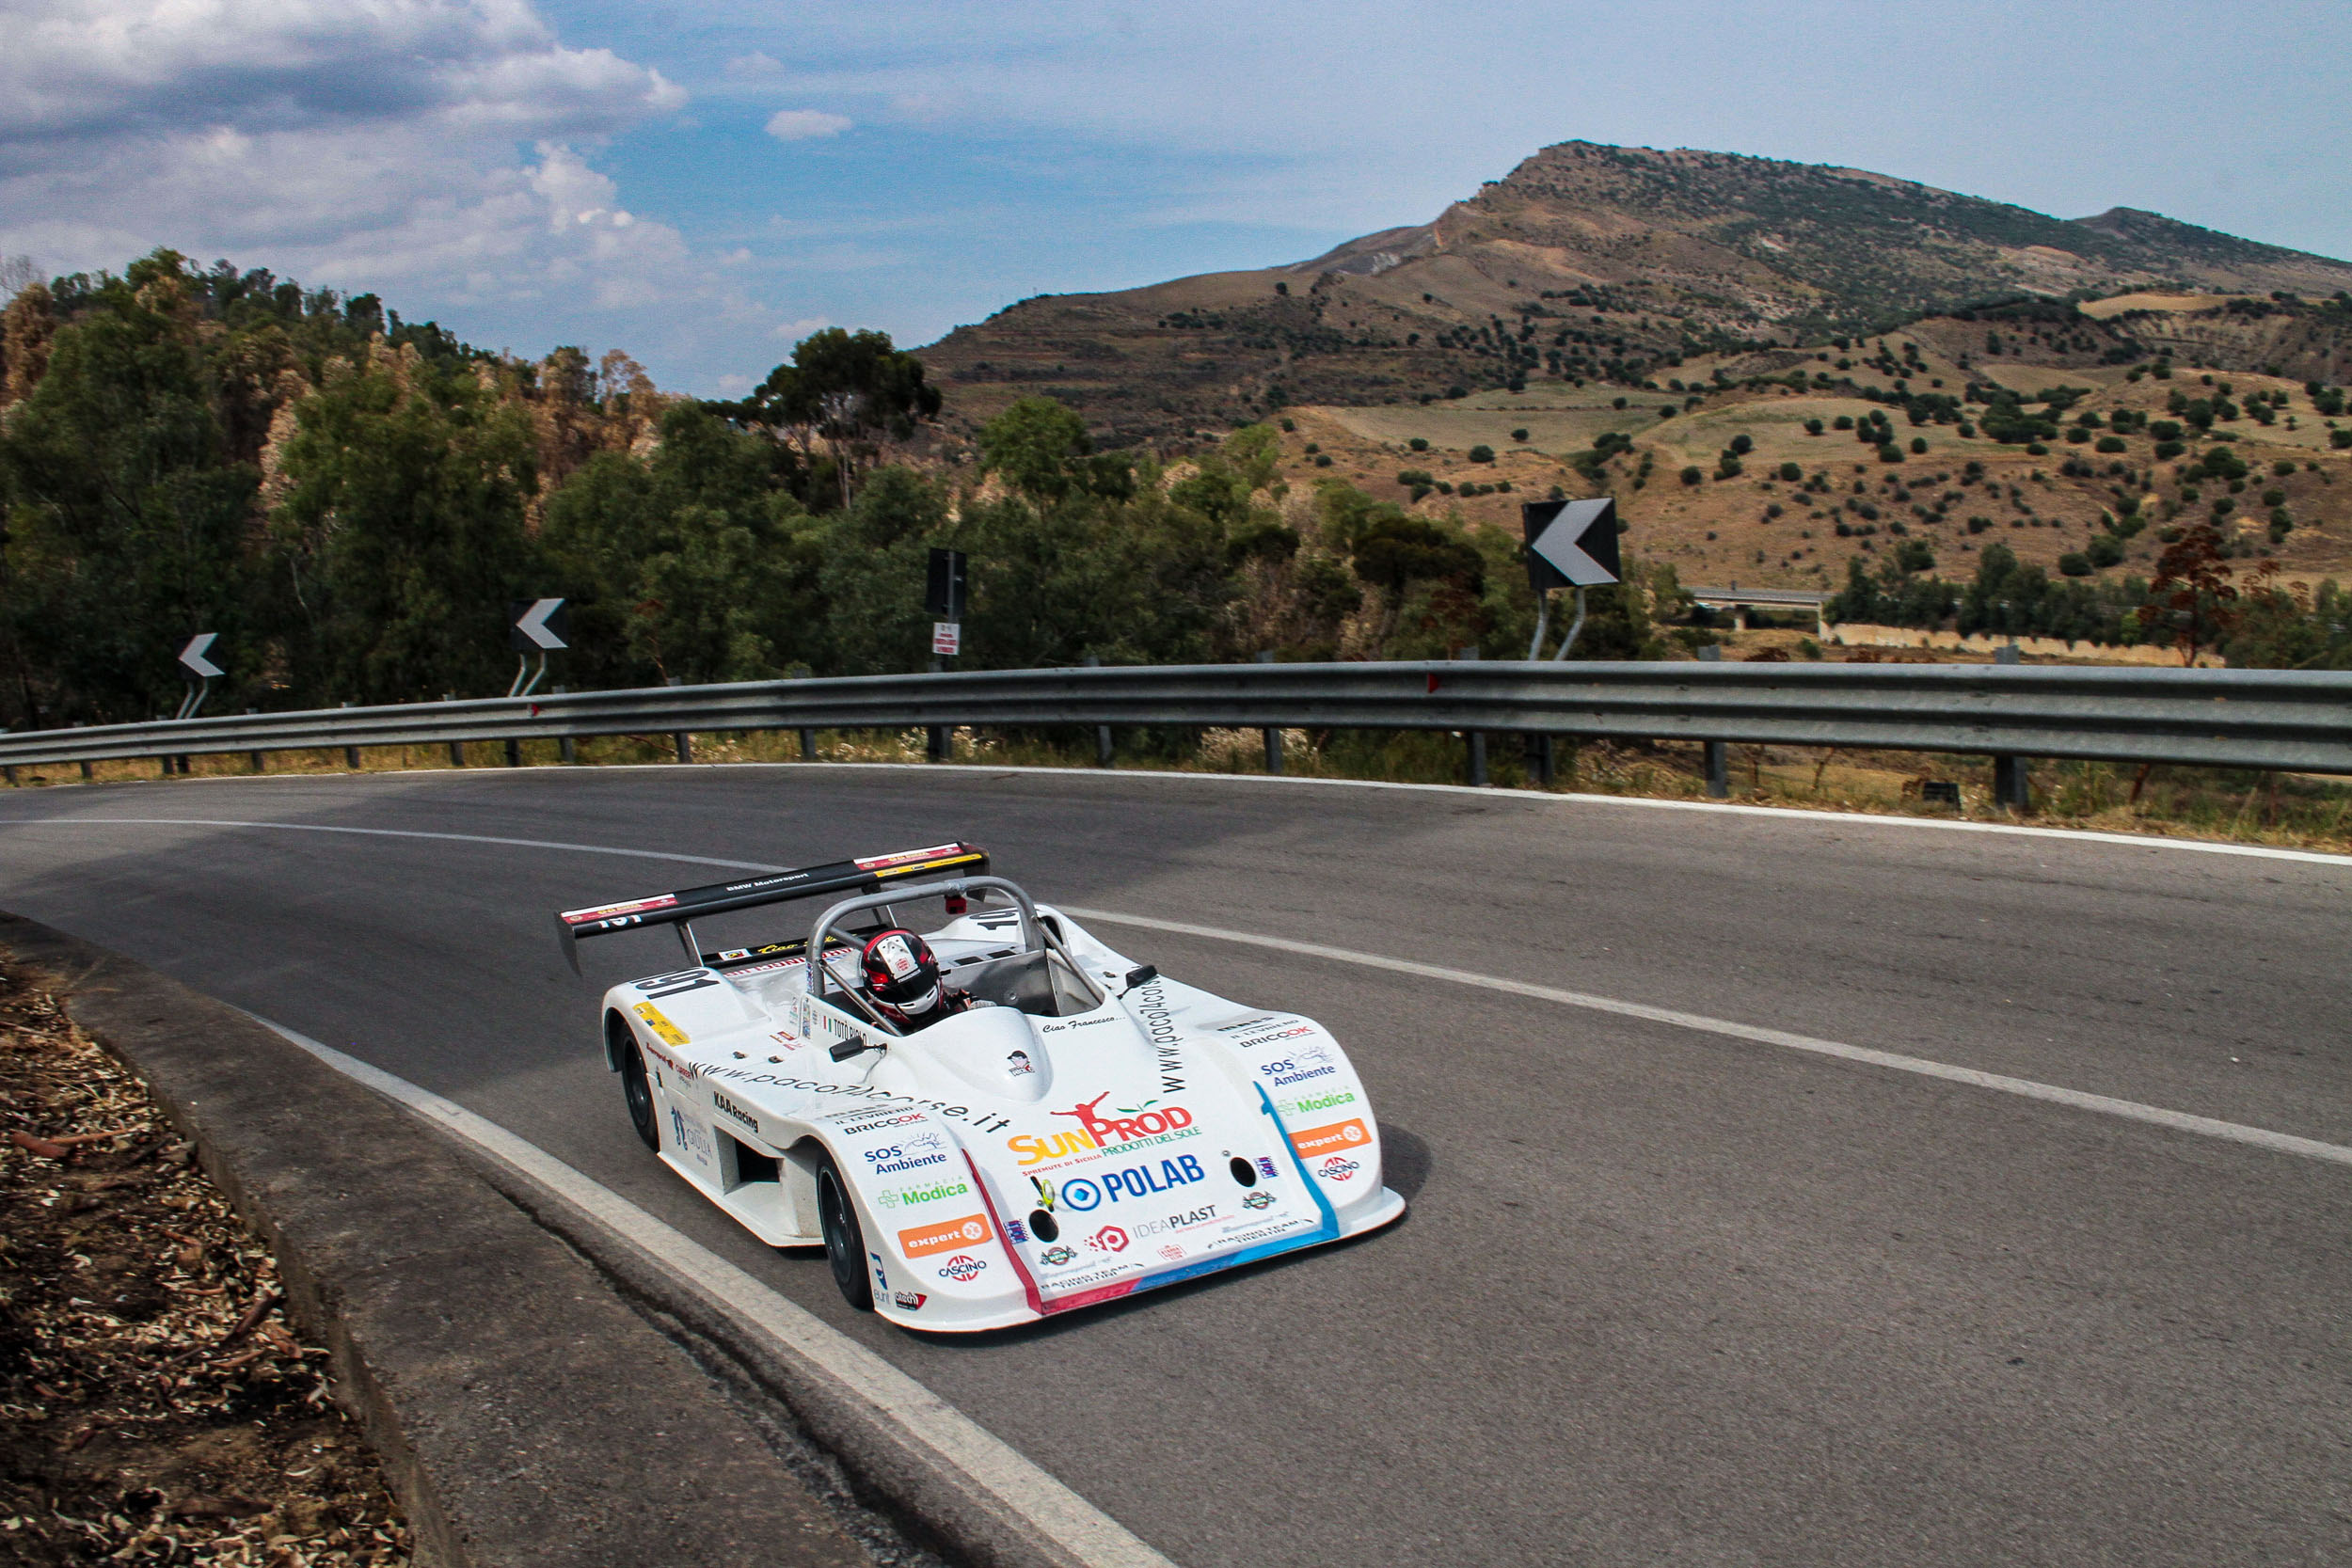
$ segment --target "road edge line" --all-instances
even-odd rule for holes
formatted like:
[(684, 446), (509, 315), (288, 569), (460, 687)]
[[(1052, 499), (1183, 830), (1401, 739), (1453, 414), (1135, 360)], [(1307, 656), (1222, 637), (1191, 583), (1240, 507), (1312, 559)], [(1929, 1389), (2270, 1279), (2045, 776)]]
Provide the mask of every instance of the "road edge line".
[(1274, 950), (1448, 982), (1928, 1077), (2332, 1164), (2352, 1165), (2352, 1147), (2021, 1078), (1760, 1026), (1456, 969), (1294, 940), (1064, 904), (1057, 907), (1073, 917)]
[(259, 1015), (247, 1015), (326, 1065), (387, 1098), (472, 1150), (530, 1191), (500, 1186), (621, 1283), (663, 1307), (747, 1365), (828, 1449), (849, 1461), (855, 1475), (980, 1562), (1053, 1564), (1057, 1568), (1175, 1568), (1171, 1560), (928, 1387), (762, 1282), (512, 1132), (440, 1096)]

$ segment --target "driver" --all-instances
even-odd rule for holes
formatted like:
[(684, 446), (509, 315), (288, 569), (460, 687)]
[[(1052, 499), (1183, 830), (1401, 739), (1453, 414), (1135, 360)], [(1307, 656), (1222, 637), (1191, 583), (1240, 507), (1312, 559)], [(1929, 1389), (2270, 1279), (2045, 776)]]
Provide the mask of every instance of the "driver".
[(902, 927), (882, 931), (867, 941), (861, 955), (861, 974), (866, 993), (882, 1017), (910, 1033), (925, 1028), (942, 1018), (968, 1009), (975, 1004), (969, 995), (945, 988), (937, 958), (922, 937)]

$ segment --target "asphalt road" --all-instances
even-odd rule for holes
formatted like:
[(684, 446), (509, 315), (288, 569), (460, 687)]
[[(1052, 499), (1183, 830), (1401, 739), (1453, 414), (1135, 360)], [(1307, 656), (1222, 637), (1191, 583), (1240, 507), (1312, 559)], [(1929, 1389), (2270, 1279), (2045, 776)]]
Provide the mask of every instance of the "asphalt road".
[(1184, 1564), (2312, 1564), (2352, 1561), (2352, 1173), (2346, 1167), (1768, 1045), (1234, 943), (1098, 926), (1140, 962), (1328, 1022), (1362, 1065), (1411, 1215), (1387, 1233), (979, 1341), (924, 1339), (846, 1311), (818, 1259), (764, 1250), (655, 1164), (635, 1142), (594, 1032), (597, 988), (672, 961), (666, 934), (591, 944), (584, 985), (560, 962), (549, 911), (717, 879), (707, 868), (512, 844), (94, 820), (218, 818), (544, 840), (787, 864), (967, 836), (1042, 898), (1381, 953), (1927, 1057), (2337, 1143), (2352, 1138), (2352, 866), (2023, 836), (1489, 796), (1101, 776), (801, 768), (541, 770), (67, 787), (0, 798), (0, 905), (93, 939), (489, 1115), (753, 1271), (912, 1372)]

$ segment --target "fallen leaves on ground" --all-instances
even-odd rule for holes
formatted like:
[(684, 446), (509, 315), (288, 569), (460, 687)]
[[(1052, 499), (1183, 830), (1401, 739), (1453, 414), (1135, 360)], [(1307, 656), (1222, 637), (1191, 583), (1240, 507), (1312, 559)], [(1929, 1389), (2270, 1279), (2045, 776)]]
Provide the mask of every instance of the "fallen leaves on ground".
[(129, 1069), (80, 1035), (56, 998), (27, 984), (11, 959), (0, 957), (0, 1561), (36, 1565), (96, 1563), (251, 1568), (388, 1568), (409, 1562), (409, 1537), (364, 1437), (331, 1398), (327, 1354), (284, 1318), (285, 1299), (271, 1249), (243, 1227)]

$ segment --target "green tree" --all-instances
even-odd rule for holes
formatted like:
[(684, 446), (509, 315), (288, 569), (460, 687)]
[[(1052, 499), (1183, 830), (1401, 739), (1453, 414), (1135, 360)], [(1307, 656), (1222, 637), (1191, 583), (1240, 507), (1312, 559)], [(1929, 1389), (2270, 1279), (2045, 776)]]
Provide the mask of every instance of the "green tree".
[(524, 535), (522, 512), (535, 483), (535, 448), (524, 411), (496, 400), (469, 377), (440, 377), (410, 360), (342, 375), (295, 405), (296, 431), (283, 448), (286, 494), (273, 514), (270, 570), (299, 695), (309, 703), (435, 700), (446, 690), (483, 693), (507, 684), (507, 604), (543, 587), (543, 565)]
[(56, 331), (40, 383), (0, 427), (0, 487), (7, 525), (0, 553), (0, 604), (11, 676), (5, 699), (15, 725), (136, 721), (173, 711), (183, 690), (175, 658), (180, 646), (199, 630), (222, 634), (215, 654), (241, 684), (261, 669), (245, 585), (245, 536), (260, 477), (251, 464), (234, 460), (217, 418), (179, 257), (166, 250), (134, 266), (126, 279), (104, 278), (87, 298), (80, 320)]

